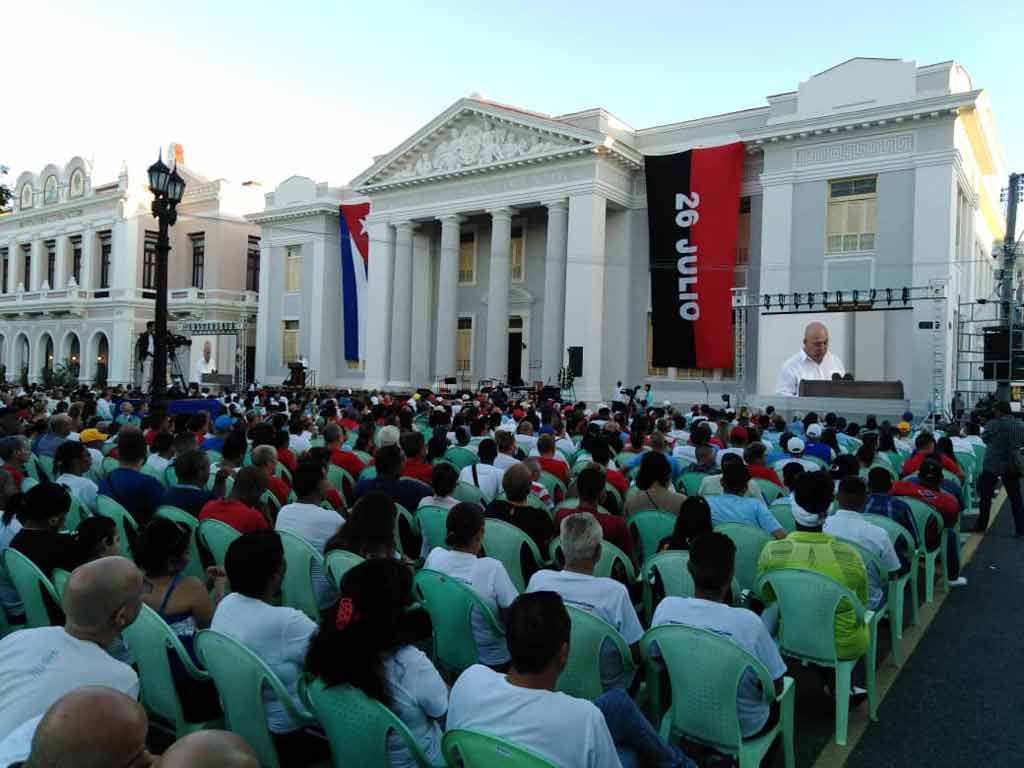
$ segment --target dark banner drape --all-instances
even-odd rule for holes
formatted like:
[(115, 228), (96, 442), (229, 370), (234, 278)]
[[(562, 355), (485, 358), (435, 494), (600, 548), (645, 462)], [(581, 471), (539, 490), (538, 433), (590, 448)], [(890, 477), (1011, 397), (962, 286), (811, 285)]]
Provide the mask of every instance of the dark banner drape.
[(645, 157), (649, 228), (653, 339), (652, 365), (659, 367), (706, 368), (732, 369), (734, 364), (731, 294), (744, 153), (742, 142), (715, 147), (696, 149), (676, 154)]

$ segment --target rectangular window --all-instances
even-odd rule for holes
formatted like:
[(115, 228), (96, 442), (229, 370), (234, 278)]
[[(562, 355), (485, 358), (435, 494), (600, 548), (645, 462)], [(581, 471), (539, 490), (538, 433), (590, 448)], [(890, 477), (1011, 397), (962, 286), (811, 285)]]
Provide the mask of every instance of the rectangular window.
[(205, 252), (205, 233), (193, 233), (189, 235), (192, 251), (192, 272), (191, 287), (203, 290), (204, 284)]
[(9, 260), (9, 248), (0, 249), (0, 266), (2, 266), (2, 275), (0, 275), (0, 282), (2, 282), (2, 293), (5, 294), (9, 293), (9, 282), (8, 278)]
[(459, 265), (459, 273), (458, 282), (461, 284), (470, 284), (475, 283), (475, 235), (472, 233), (463, 233), (460, 238)]
[(510, 276), (512, 281), (523, 281), (525, 277), (525, 260), (523, 231), (522, 226), (512, 228), (510, 247)]
[(246, 290), (255, 292), (259, 290), (260, 250), (260, 238), (255, 236), (249, 236), (248, 241), (246, 259)]
[(82, 278), (81, 272), (82, 262), (82, 240), (81, 236), (72, 236), (71, 243), (73, 260), (72, 267), (72, 275), (77, 286), (81, 286)]
[(109, 231), (99, 232), (100, 252), (99, 289), (109, 289), (110, 285), (112, 252), (112, 233)]
[(284, 320), (282, 323), (282, 337), (281, 341), (282, 355), (282, 363), (286, 365), (291, 362), (297, 361), (299, 357), (299, 320)]
[(647, 318), (647, 333), (646, 342), (647, 364), (647, 376), (667, 376), (668, 370), (664, 367), (656, 367), (652, 364), (653, 350), (653, 335), (652, 314), (648, 311)]
[(26, 243), (21, 246), (23, 255), (23, 264), (22, 283), (26, 291), (27, 290), (31, 290), (31, 262), (32, 258), (31, 251), (31, 245)]
[(830, 181), (827, 213), (825, 245), (827, 254), (874, 251), (877, 226), (877, 177), (871, 176)]
[(299, 292), (301, 285), (302, 259), (301, 246), (295, 245), (286, 247), (285, 284), (285, 292)]
[(144, 242), (143, 279), (143, 290), (154, 290), (156, 286), (157, 241), (159, 236), (158, 232), (150, 231), (146, 231)]
[(50, 289), (54, 289), (58, 287), (55, 283), (56, 251), (56, 240), (48, 240), (44, 242), (47, 256), (47, 263), (46, 282)]
[(471, 372), (472, 360), (473, 322), (472, 317), (459, 317), (457, 323), (457, 335), (456, 366), (457, 372)]

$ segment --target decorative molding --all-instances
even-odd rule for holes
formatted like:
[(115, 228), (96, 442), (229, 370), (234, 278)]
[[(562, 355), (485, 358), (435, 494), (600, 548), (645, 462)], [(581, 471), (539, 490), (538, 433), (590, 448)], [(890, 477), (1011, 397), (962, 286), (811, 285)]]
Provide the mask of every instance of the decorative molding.
[(856, 141), (849, 141), (821, 144), (799, 149), (795, 152), (794, 167), (798, 168), (816, 165), (846, 162), (852, 162), (863, 159), (884, 156), (904, 155), (913, 153), (915, 148), (915, 133), (903, 133), (867, 138)]

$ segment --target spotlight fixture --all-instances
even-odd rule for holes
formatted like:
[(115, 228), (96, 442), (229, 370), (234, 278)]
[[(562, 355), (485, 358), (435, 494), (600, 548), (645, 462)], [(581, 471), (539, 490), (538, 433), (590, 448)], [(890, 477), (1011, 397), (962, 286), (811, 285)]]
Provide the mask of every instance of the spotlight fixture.
[(891, 288), (887, 288), (885, 289), (886, 295), (886, 301), (888, 305), (892, 305), (892, 290)]
[(766, 311), (771, 309), (771, 299), (770, 294), (765, 294), (763, 297), (764, 306)]
[(902, 300), (905, 305), (909, 303), (909, 287), (902, 287)]

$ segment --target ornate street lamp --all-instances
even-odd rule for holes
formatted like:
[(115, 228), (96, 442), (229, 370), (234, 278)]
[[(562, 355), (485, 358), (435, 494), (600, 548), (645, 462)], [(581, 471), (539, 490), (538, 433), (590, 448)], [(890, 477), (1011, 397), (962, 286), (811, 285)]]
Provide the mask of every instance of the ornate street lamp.
[(175, 169), (170, 169), (163, 163), (161, 153), (157, 162), (148, 168), (150, 189), (154, 195), (151, 210), (160, 225), (156, 247), (156, 263), (155, 354), (152, 366), (151, 399), (154, 403), (162, 400), (165, 395), (168, 357), (167, 330), (168, 298), (168, 258), (170, 247), (168, 237), (169, 227), (174, 225), (177, 217), (176, 208), (184, 195), (185, 182)]

